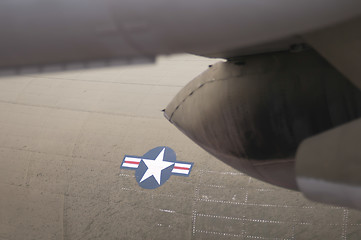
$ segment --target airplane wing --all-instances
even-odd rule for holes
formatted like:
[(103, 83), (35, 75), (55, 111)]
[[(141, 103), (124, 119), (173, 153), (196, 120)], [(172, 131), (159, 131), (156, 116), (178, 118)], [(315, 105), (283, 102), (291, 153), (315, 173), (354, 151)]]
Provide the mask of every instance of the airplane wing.
[[(361, 212), (354, 210), (308, 201), (298, 192), (274, 186), (250, 177), (216, 159), (195, 144), (163, 118), (161, 110), (187, 82), (217, 60), (184, 54), (178, 56), (160, 57), (154, 66), (148, 65), (25, 75), (0, 78), (0, 240), (20, 240), (125, 239), (181, 239), (215, 239), (219, 240), (242, 239), (339, 239), (358, 240), (361, 233)], [(144, 189), (141, 185), (149, 183), (150, 178), (138, 184), (142, 178), (137, 178), (142, 169), (139, 158), (158, 146), (170, 146), (176, 152), (176, 163), (169, 178), (169, 168), (161, 174), (161, 186), (155, 189)], [(189, 162), (194, 163), (189, 174)]]
[[(335, 194), (342, 199), (330, 202), (358, 208), (359, 191), (355, 191), (361, 184), (356, 170), (360, 161), (359, 140), (361, 86), (360, 57), (361, 2), (349, 0), (344, 1), (330, 0), (313, 1), (309, 0), (293, 2), (284, 0), (266, 1), (210, 1), (118, 0), (96, 1), (84, 0), (51, 2), (43, 0), (5, 0), (0, 3), (0, 67), (3, 74), (38, 72), (149, 62), (153, 62), (156, 55), (188, 52), (210, 57), (220, 57), (229, 60), (224, 63), (216, 64), (185, 87), (164, 111), (168, 119), (205, 149), (232, 166), (267, 182), (303, 191), (307, 196), (322, 201), (329, 196), (324, 192), (318, 194), (323, 185), (307, 190), (315, 182), (330, 182), (329, 190), (331, 199)], [(351, 187), (348, 196), (337, 191), (343, 186)], [(328, 150), (331, 145), (334, 152)]]

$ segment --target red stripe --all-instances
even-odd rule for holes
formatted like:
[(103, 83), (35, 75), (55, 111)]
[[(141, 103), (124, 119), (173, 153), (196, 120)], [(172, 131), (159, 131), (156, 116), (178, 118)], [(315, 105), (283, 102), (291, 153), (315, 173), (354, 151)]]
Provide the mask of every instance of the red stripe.
[(185, 170), (189, 170), (189, 168), (181, 167), (177, 167), (175, 165), (173, 169)]
[(136, 164), (139, 165), (139, 162), (131, 161), (125, 161), (124, 163)]

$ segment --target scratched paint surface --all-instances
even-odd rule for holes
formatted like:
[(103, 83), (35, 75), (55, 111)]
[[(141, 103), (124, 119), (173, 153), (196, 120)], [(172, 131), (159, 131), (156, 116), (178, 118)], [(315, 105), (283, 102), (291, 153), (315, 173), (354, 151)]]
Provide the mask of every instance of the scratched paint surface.
[[(228, 167), (205, 152), (193, 143), (164, 119), (161, 111), (181, 87), (215, 61), (197, 57), (185, 55), (160, 59), (157, 65), (23, 76), (0, 79), (0, 239), (197, 239), (359, 239), (361, 235), (361, 212), (309, 202), (299, 193), (278, 188), (251, 178)], [(140, 156), (156, 146), (170, 146), (177, 153), (177, 161), (195, 162), (189, 177), (172, 177), (161, 187), (151, 190), (139, 187), (133, 172), (119, 168), (124, 155), (129, 154)]]

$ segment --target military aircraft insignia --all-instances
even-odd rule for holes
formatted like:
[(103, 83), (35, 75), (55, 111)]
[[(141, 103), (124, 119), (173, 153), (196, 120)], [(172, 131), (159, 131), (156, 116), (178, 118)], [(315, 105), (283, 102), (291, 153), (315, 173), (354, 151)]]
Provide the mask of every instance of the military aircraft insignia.
[(171, 175), (189, 176), (194, 163), (186, 162), (177, 162), (175, 151), (168, 147), (157, 147), (152, 149), (145, 154), (141, 157), (135, 156), (125, 155), (120, 167), (122, 169), (135, 169), (135, 174), (136, 180), (141, 187), (147, 189), (154, 189), (159, 187), (165, 183), (169, 179)]

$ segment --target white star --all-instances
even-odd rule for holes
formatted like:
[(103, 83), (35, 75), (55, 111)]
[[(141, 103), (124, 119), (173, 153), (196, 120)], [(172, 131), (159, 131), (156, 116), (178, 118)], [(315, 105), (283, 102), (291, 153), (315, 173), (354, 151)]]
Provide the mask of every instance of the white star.
[(155, 160), (142, 159), (147, 167), (148, 168), (140, 181), (141, 182), (147, 179), (152, 176), (154, 176), (154, 177), (160, 186), (161, 172), (162, 170), (174, 164), (174, 162), (163, 161), (164, 157), (165, 148), (163, 148), (163, 149), (156, 158)]

